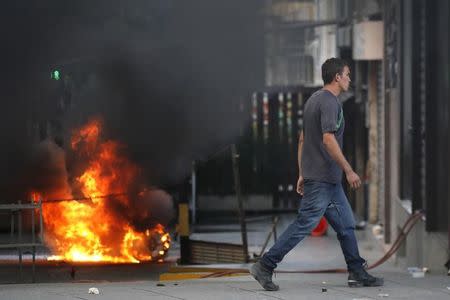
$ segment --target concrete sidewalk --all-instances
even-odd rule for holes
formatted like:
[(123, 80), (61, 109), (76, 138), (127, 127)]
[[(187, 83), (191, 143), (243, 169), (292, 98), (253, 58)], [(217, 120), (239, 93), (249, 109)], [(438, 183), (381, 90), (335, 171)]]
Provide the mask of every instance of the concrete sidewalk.
[[(193, 280), (174, 282), (162, 282), (163, 286), (158, 286), (157, 282), (152, 281), (108, 283), (104, 282), (80, 283), (5, 285), (0, 286), (0, 299), (40, 299), (44, 300), (63, 299), (203, 299), (208, 300), (217, 299), (381, 299), (450, 299), (450, 290), (446, 287), (450, 285), (450, 281), (446, 276), (428, 275), (421, 279), (414, 279), (405, 272), (374, 272), (385, 277), (385, 286), (381, 288), (347, 288), (346, 283), (346, 274), (278, 274), (275, 280), (281, 287), (280, 291), (274, 292), (266, 292), (249, 276)], [(101, 291), (99, 295), (87, 294), (90, 287), (96, 287)]]
[[(248, 299), (431, 299), (450, 299), (450, 277), (446, 276), (446, 270), (433, 270), (423, 278), (414, 278), (403, 268), (397, 267), (392, 259), (370, 272), (385, 278), (385, 286), (380, 288), (347, 288), (347, 274), (326, 274), (278, 273), (274, 279), (280, 286), (280, 292), (265, 292), (249, 274), (243, 276), (160, 282), (150, 280), (153, 278), (132, 280), (127, 274), (123, 274), (123, 279), (110, 282), (99, 280), (58, 283), (17, 284), (0, 285), (0, 299), (128, 299)], [(341, 268), (345, 267), (344, 260), (335, 233), (331, 231), (327, 236), (316, 238), (309, 237), (286, 256), (278, 270), (297, 270)], [(371, 264), (382, 256), (384, 250), (380, 243), (373, 238), (370, 230), (357, 232), (361, 253)], [(254, 253), (262, 246), (268, 224), (249, 224), (249, 245)], [(240, 237), (238, 232), (194, 234), (195, 238), (208, 240), (213, 238), (231, 242)], [(99, 295), (87, 294), (90, 287), (96, 287), (101, 291)], [(215, 265), (215, 267), (225, 267), (246, 268), (250, 265)], [(288, 224), (288, 218), (280, 223), (280, 232)]]

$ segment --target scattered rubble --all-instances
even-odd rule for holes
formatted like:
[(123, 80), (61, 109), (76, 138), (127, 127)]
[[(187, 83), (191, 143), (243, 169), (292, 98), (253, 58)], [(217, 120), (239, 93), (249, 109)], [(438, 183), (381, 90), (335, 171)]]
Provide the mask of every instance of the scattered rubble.
[(98, 288), (92, 287), (93, 288), (89, 288), (88, 293), (91, 294), (99, 295), (99, 291)]
[(384, 231), (382, 226), (378, 224), (372, 227), (372, 232), (376, 239), (380, 240), (383, 239), (383, 235)]
[(429, 269), (424, 267), (425, 268), (413, 267), (408, 267), (407, 270), (412, 276), (414, 278), (424, 278), (426, 272), (429, 272)]

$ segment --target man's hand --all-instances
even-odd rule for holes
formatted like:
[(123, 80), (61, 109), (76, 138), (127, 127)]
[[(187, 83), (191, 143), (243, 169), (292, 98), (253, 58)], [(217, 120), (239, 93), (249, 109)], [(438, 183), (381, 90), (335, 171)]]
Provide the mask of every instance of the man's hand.
[(303, 176), (299, 176), (297, 184), (297, 193), (303, 196), (304, 190), (304, 180)]
[(348, 171), (350, 172), (346, 172), (346, 177), (347, 181), (352, 189), (358, 189), (361, 185), (361, 180), (359, 176), (352, 170)]
[(323, 134), (323, 143), (326, 149), (329, 154), (333, 159), (344, 171), (346, 175), (346, 178), (349, 184), (352, 189), (358, 189), (361, 185), (361, 180), (357, 174), (353, 170), (348, 162), (345, 158), (335, 137), (333, 133), (327, 133), (329, 132)]

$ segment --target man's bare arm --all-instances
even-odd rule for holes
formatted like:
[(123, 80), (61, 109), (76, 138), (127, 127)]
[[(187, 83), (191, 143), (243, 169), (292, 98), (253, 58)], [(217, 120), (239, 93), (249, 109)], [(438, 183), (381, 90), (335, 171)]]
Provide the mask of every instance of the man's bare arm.
[(304, 191), (304, 180), (303, 180), (301, 163), (302, 157), (302, 151), (304, 135), (302, 130), (299, 137), (298, 148), (298, 161), (299, 173), (299, 177), (297, 183), (297, 193), (300, 193), (298, 194), (303, 195)]
[(361, 184), (361, 181), (359, 177), (353, 170), (348, 162), (345, 158), (333, 133), (323, 133), (323, 143), (326, 149), (329, 154), (337, 163), (343, 170), (345, 172), (347, 180), (350, 186), (354, 189), (359, 188)]
[(303, 175), (302, 174), (301, 162), (302, 158), (302, 150), (304, 137), (303, 130), (302, 130), (299, 137), (298, 146), (298, 158), (299, 176)]

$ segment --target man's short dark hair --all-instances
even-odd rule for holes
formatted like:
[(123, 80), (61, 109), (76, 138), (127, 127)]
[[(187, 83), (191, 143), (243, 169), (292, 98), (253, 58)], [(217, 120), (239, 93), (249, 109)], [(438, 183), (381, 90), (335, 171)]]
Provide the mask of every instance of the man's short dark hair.
[(345, 66), (348, 66), (348, 64), (345, 60), (338, 58), (328, 58), (322, 65), (322, 78), (324, 82), (324, 84), (328, 84), (332, 82), (334, 79), (336, 74), (342, 74), (343, 71)]

